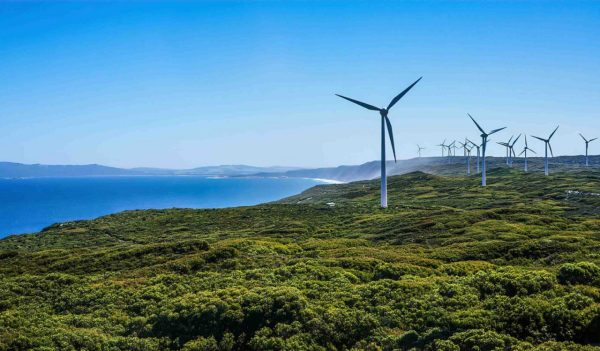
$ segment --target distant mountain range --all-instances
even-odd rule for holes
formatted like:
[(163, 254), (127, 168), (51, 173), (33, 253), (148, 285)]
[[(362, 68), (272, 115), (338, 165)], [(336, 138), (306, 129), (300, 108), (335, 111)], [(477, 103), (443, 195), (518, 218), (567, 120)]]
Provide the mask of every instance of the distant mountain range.
[(191, 175), (214, 176), (245, 176), (260, 173), (276, 173), (285, 172), (299, 169), (294, 167), (259, 167), (243, 165), (232, 165), (210, 166), (179, 170), (173, 169), (149, 168), (136, 168), (128, 169), (105, 166), (96, 164), (84, 165), (54, 165), (32, 164), (24, 164), (8, 162), (0, 162), (0, 178), (52, 177), (89, 176), (109, 176), (142, 175)]
[[(112, 167), (94, 164), (88, 165), (57, 165), (25, 164), (6, 162), (0, 162), (0, 178), (51, 177), (90, 176), (158, 175), (192, 175), (222, 177), (246, 177), (244, 176), (311, 178), (329, 179), (345, 182), (373, 179), (380, 176), (380, 161), (371, 161), (358, 165), (345, 165), (333, 167), (306, 169), (295, 167), (260, 167), (244, 165), (226, 165), (200, 167), (189, 169), (135, 168), (128, 169)], [(461, 174), (465, 169), (465, 158), (461, 156), (455, 156), (449, 160), (445, 157), (426, 157), (401, 160), (395, 163), (391, 161), (387, 162), (388, 175), (398, 175), (416, 171), (421, 171), (437, 174)], [(555, 168), (568, 167), (581, 167), (584, 161), (583, 156), (559, 156), (551, 159), (551, 163)], [(499, 167), (505, 167), (505, 157), (487, 157), (488, 168)], [(530, 158), (530, 169), (534, 171), (542, 167), (543, 157)], [(600, 167), (600, 155), (590, 156), (590, 166), (595, 167)], [(522, 158), (516, 158), (514, 168), (521, 168)], [(477, 158), (473, 157), (471, 162), (474, 173)]]

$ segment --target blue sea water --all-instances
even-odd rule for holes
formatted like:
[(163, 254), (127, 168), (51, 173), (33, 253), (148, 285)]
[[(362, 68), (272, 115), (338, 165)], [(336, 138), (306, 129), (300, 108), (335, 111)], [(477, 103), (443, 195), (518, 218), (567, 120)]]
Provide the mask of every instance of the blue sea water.
[(84, 219), (90, 219), (116, 212), (135, 209), (192, 208), (213, 208), (252, 205), (275, 200), (298, 193), (322, 182), (317, 180), (293, 178), (210, 178), (195, 176), (120, 176), (116, 177), (85, 177), (6, 179), (0, 179), (0, 237), (14, 234), (36, 232), (53, 223)]

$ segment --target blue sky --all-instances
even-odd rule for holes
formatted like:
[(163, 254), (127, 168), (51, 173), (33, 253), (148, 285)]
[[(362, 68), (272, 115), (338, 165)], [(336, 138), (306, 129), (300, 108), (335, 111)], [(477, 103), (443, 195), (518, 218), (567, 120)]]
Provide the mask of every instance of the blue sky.
[[(502, 2), (448, 1), (374, 2), (369, 1), (201, 2), (0, 3), (0, 160), (29, 163), (72, 164), (98, 163), (122, 167), (149, 166), (181, 168), (219, 164), (323, 166), (360, 163), (379, 158), (379, 116), (333, 96), (336, 92), (381, 106), (421, 75), (425, 78), (390, 111), (400, 159), (416, 156), (416, 143), (426, 146), (425, 155), (439, 155), (438, 142), (479, 135), (465, 113), (470, 112), (487, 129), (508, 126), (495, 142), (521, 132), (544, 136), (560, 123), (553, 147), (557, 154), (581, 154), (584, 146), (576, 132), (600, 137), (600, 2)], [(530, 146), (540, 153), (542, 144), (530, 139)], [(502, 147), (491, 146), (491, 154), (503, 155)], [(591, 153), (600, 153), (600, 142), (591, 145)]]

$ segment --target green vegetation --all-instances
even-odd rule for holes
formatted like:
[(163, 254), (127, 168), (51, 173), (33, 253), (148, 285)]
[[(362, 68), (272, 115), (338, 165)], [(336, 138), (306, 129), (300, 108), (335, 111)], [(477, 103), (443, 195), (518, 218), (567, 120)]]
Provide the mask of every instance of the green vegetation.
[(436, 176), (418, 172), (389, 178), (389, 210), (378, 209), (378, 181), (371, 181), (315, 187), (299, 195), (272, 204), (220, 210), (196, 210), (130, 211), (89, 221), (72, 222), (52, 226), (37, 234), (10, 237), (0, 241), (0, 350), (336, 350), (600, 350), (600, 195), (600, 172), (580, 170), (546, 176), (492, 168), (487, 189), (478, 186), (479, 178)]

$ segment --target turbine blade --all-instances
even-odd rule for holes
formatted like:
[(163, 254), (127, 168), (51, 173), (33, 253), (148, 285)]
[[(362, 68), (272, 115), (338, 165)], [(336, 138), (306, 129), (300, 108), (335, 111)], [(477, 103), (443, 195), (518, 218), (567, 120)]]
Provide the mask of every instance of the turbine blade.
[(522, 149), (524, 150), (518, 155), (521, 156), (526, 150), (527, 149)]
[(360, 101), (337, 94), (334, 94), (342, 98), (359, 105), (367, 109), (376, 111), (380, 111), (380, 108), (375, 107), (366, 103), (364, 103)]
[(548, 141), (547, 140), (536, 136), (530, 135), (533, 137), (544, 142)]
[(385, 117), (385, 121), (387, 126), (388, 133), (392, 147), (394, 157), (395, 163), (396, 161), (395, 145), (394, 143), (392, 126), (390, 121), (389, 118)]
[(594, 139), (590, 139), (588, 142), (588, 143), (593, 141), (599, 138), (593, 138)]
[(512, 145), (514, 146), (520, 137), (521, 135), (520, 133), (515, 140), (514, 139)]
[(558, 125), (555, 129), (550, 135), (548, 139), (549, 141), (555, 133), (559, 127)]
[(578, 133), (581, 137), (587, 144), (588, 140), (586, 140), (586, 138), (580, 133)]
[(417, 84), (422, 78), (421, 76), (419, 79), (418, 79), (403, 91), (395, 97), (394, 97), (390, 103), (387, 108), (388, 110), (392, 108), (401, 98)]
[(497, 129), (496, 129), (490, 132), (488, 135), (491, 135), (502, 130), (506, 129), (506, 127), (501, 128)]
[(527, 146), (527, 138), (525, 134), (525, 146), (527, 149), (528, 144)]
[(535, 154), (538, 154), (532, 149), (529, 148), (527, 149)]
[(475, 120), (471, 115), (467, 113), (469, 117), (470, 117), (477, 127), (481, 132), (482, 134), (486, 134), (484, 130), (482, 128)]
[(548, 142), (548, 146), (550, 150), (552, 158), (553, 156), (554, 158), (553, 153), (553, 152), (550, 142)]

